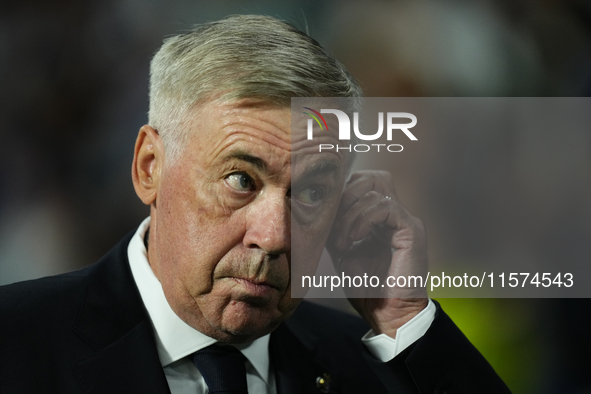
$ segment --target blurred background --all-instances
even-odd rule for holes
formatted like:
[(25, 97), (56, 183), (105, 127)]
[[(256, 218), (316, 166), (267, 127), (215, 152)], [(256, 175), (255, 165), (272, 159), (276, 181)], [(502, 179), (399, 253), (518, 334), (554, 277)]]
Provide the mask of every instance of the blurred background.
[[(133, 193), (130, 170), (136, 133), (147, 120), (149, 61), (164, 37), (231, 14), (266, 14), (284, 19), (307, 31), (347, 66), (369, 96), (589, 96), (591, 92), (591, 0), (538, 0), (290, 1), (102, 0), (90, 1), (56, 0), (52, 1), (4, 0), (0, 5), (0, 111), (2, 146), (0, 157), (0, 285), (72, 270), (95, 262), (150, 212)], [(557, 261), (574, 258), (591, 263), (591, 132), (579, 135), (562, 134), (559, 129), (551, 134), (509, 136), (503, 133), (454, 137), (446, 142), (465, 145), (462, 156), (443, 162), (437, 154), (405, 156), (393, 173), (401, 199), (429, 228), (430, 260), (456, 260), (468, 263), (485, 255), (498, 257), (496, 245), (512, 245), (501, 250)], [(516, 393), (591, 393), (590, 362), (591, 300), (443, 299), (441, 304)], [(502, 203), (527, 227), (501, 226), (490, 217), (499, 207), (498, 195), (482, 188), (482, 179), (493, 179), (488, 185), (504, 185), (508, 176), (516, 186)], [(547, 155), (560, 155), (560, 166), (548, 165)], [(520, 242), (510, 244), (518, 233)], [(523, 228), (536, 229), (523, 235)], [(512, 150), (503, 149), (511, 141)]]

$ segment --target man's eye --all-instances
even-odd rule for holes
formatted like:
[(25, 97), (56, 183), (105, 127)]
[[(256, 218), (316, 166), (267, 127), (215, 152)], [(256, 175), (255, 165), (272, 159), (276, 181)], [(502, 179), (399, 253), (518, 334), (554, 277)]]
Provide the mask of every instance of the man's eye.
[(226, 182), (233, 188), (239, 191), (243, 191), (254, 190), (255, 186), (254, 182), (252, 178), (246, 174), (241, 172), (231, 174), (226, 177)]
[(303, 190), (299, 192), (297, 197), (299, 201), (305, 204), (311, 205), (315, 204), (324, 198), (325, 192), (323, 188), (319, 187), (311, 187)]

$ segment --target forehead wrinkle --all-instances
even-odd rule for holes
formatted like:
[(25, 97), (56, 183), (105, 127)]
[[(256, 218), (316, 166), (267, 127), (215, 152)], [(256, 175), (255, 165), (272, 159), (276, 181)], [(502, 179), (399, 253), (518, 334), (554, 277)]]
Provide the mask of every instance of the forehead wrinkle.
[[(252, 115), (240, 115), (227, 117), (223, 118), (221, 130), (226, 133), (241, 132), (264, 140), (285, 150), (291, 150), (291, 129), (289, 119), (286, 120), (286, 126), (285, 130), (276, 123), (283, 123), (276, 118), (278, 117), (268, 114), (263, 118), (256, 117)], [(265, 119), (270, 117), (271, 120)], [(263, 134), (267, 138), (262, 137)]]
[[(277, 150), (285, 150), (288, 155), (287, 159), (289, 163), (291, 152), (291, 144), (284, 144), (283, 148), (268, 141), (263, 138), (258, 134), (251, 134), (236, 130), (229, 133), (219, 140), (212, 150), (213, 155), (220, 156), (225, 150), (229, 149), (233, 152), (239, 152), (244, 155), (256, 157), (265, 153)], [(281, 161), (281, 154), (273, 154), (269, 157), (275, 161)], [(265, 146), (255, 141), (255, 139), (261, 139), (271, 146)], [(270, 169), (273, 165), (270, 163), (265, 161), (265, 168)], [(248, 146), (253, 146), (255, 149), (249, 149)]]
[(233, 127), (234, 125), (223, 128), (222, 131), (225, 134), (224, 139), (232, 138), (236, 135), (239, 136), (241, 135), (248, 136), (249, 140), (260, 140), (280, 149), (291, 152), (291, 139), (289, 134), (285, 134), (286, 138), (282, 138), (273, 133), (268, 132), (254, 127), (245, 127), (241, 125), (237, 127)]
[(298, 178), (307, 178), (329, 173), (339, 174), (341, 169), (341, 165), (336, 160), (332, 159), (325, 159), (314, 163), (305, 169), (302, 174), (299, 175)]
[(256, 167), (259, 171), (268, 172), (269, 167), (267, 163), (262, 159), (258, 157), (253, 155), (246, 151), (241, 149), (231, 152), (226, 156), (224, 158), (224, 163), (235, 159), (249, 163)]
[(217, 163), (221, 163), (226, 164), (237, 160), (252, 166), (258, 171), (270, 180), (272, 179), (279, 183), (290, 182), (291, 176), (291, 152), (286, 152), (283, 154), (269, 154), (269, 152), (280, 149), (275, 146), (267, 147), (260, 144), (253, 144), (253, 141), (242, 133), (234, 133), (230, 139), (226, 138), (218, 144), (214, 153)]
[(310, 175), (318, 173), (331, 172), (336, 172), (338, 173), (341, 167), (336, 161), (337, 160), (330, 159), (324, 160), (317, 162), (312, 165), (305, 171), (304, 175)]

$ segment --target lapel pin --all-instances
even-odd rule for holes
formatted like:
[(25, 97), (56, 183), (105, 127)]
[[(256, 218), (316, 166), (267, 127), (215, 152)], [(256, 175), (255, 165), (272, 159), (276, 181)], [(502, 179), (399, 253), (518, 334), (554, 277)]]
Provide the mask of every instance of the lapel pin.
[(323, 373), (323, 375), (316, 378), (316, 386), (322, 394), (323, 393), (329, 393), (330, 389), (331, 378), (329, 374), (325, 373)]

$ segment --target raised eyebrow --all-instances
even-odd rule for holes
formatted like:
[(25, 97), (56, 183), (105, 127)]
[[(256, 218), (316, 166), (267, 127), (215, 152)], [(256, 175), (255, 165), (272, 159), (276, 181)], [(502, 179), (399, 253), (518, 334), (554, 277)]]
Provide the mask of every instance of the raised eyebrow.
[(237, 160), (244, 161), (251, 164), (257, 168), (258, 170), (266, 172), (268, 169), (268, 165), (264, 160), (260, 158), (247, 153), (245, 152), (238, 151), (230, 153), (228, 156), (226, 156), (224, 161)]
[(313, 177), (319, 175), (327, 173), (339, 173), (341, 166), (336, 162), (332, 160), (323, 161), (317, 162), (312, 165), (304, 171), (304, 173), (300, 176), (303, 178)]

